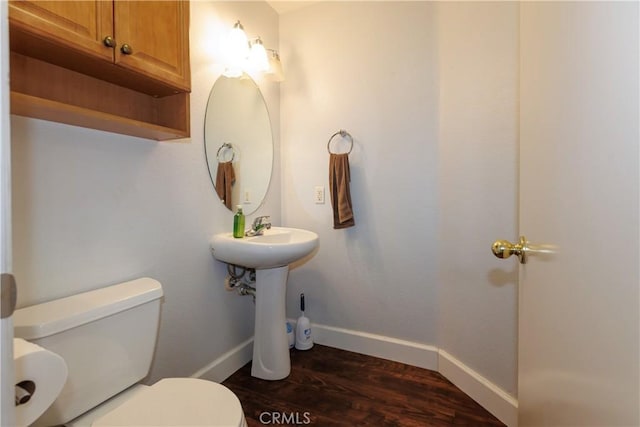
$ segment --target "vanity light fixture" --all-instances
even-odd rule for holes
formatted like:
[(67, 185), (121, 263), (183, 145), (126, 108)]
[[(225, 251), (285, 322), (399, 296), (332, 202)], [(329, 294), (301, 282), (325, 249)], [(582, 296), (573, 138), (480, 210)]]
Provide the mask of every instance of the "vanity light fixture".
[(266, 49), (260, 37), (256, 37), (252, 42), (249, 42), (243, 27), (238, 19), (226, 39), (224, 49), (227, 53), (227, 57), (225, 69), (223, 75), (231, 78), (244, 77), (245, 73), (253, 76), (263, 74), (273, 81), (280, 82), (284, 80), (284, 76), (282, 66), (278, 52), (272, 49)]

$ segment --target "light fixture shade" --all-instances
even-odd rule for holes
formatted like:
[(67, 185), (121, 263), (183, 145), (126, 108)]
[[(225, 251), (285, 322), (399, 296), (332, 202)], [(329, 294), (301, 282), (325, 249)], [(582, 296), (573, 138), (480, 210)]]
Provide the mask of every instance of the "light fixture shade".
[(241, 76), (244, 64), (249, 54), (249, 46), (248, 39), (241, 24), (237, 21), (227, 37), (225, 45), (226, 61), (226, 68), (224, 75), (228, 77), (236, 77)]
[(271, 55), (269, 57), (269, 71), (266, 73), (269, 75), (270, 79), (276, 82), (280, 82), (284, 81), (284, 76), (283, 67), (279, 55), (277, 51), (271, 51)]
[(249, 57), (250, 67), (257, 72), (267, 72), (269, 69), (269, 62), (266, 51), (262, 42), (259, 36), (251, 46)]
[(248, 52), (249, 46), (247, 37), (244, 31), (244, 27), (241, 25), (240, 21), (237, 21), (232, 29), (229, 34), (229, 41), (230, 47), (240, 54), (244, 57)]

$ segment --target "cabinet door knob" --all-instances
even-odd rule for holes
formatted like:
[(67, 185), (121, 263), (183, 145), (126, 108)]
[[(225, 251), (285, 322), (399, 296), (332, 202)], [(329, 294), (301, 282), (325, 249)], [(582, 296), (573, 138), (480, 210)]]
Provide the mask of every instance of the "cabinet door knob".
[(122, 53), (128, 55), (132, 54), (132, 50), (131, 46), (127, 44), (123, 44), (120, 49)]
[(104, 45), (111, 48), (115, 47), (115, 40), (110, 36), (106, 36), (103, 40)]

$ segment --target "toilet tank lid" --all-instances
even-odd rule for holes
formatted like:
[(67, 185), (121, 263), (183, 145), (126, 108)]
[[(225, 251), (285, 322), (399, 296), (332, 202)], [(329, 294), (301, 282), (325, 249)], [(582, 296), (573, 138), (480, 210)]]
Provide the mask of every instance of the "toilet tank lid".
[(163, 294), (161, 284), (156, 280), (149, 278), (140, 278), (134, 280), (55, 300), (19, 309), (14, 312), (14, 332), (16, 337), (27, 339), (36, 339), (45, 337), (91, 322), (160, 298)]

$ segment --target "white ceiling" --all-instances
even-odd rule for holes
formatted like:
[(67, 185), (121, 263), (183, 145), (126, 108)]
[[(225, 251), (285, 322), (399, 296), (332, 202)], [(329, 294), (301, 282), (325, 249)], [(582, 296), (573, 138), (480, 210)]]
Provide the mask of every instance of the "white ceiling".
[(309, 5), (317, 2), (320, 0), (266, 0), (278, 14), (283, 14)]

